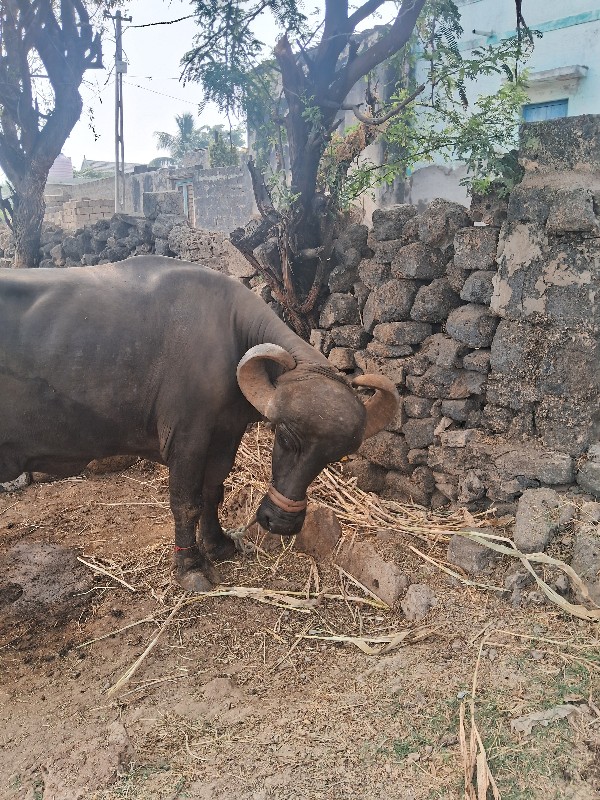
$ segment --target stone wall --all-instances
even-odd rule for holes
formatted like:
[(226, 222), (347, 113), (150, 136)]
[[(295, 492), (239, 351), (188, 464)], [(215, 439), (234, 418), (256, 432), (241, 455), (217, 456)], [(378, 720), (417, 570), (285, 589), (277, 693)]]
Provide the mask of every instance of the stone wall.
[[(143, 215), (144, 194), (150, 193), (178, 192), (178, 185), (184, 182), (190, 182), (193, 188), (193, 226), (201, 230), (229, 232), (247, 223), (255, 208), (250, 176), (246, 167), (236, 167), (205, 169), (199, 166), (180, 168), (166, 168), (133, 173), (125, 175), (125, 200), (124, 213), (132, 215)], [(75, 230), (72, 226), (73, 209), (82, 209), (89, 206), (93, 213), (109, 207), (110, 213), (114, 213), (114, 177), (108, 177), (66, 186), (50, 185), (46, 187), (47, 210), (46, 222), (61, 227), (66, 230)]]
[(527, 488), (578, 486), (600, 498), (600, 426), (600, 223), (597, 216), (600, 193), (599, 118), (582, 118), (526, 126), (521, 157), (526, 173), (523, 183), (513, 191), (506, 209), (491, 209), (482, 225), (460, 205), (436, 200), (422, 213), (407, 205), (374, 212), (372, 231), (356, 224), (348, 228), (336, 247), (342, 261), (329, 278), (331, 293), (312, 339), (336, 366), (348, 373), (377, 371), (391, 377), (402, 393), (402, 409), (388, 429), (369, 440), (347, 466), (364, 489), (436, 507), (457, 502), (476, 510), (492, 505), (509, 508)]

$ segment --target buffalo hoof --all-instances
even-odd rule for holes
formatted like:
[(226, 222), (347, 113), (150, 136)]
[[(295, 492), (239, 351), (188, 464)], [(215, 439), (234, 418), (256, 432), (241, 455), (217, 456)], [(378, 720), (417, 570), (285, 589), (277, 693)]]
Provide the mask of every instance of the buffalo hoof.
[(192, 569), (185, 571), (175, 571), (175, 580), (181, 587), (187, 591), (199, 593), (202, 592), (209, 592), (213, 590), (214, 584), (205, 576), (203, 572), (198, 569)]
[(213, 587), (221, 582), (220, 574), (210, 559), (203, 552), (199, 552), (197, 548), (194, 547), (195, 553), (194, 557), (180, 557), (175, 559), (175, 572), (174, 576), (177, 583), (188, 591), (199, 592), (211, 591)]

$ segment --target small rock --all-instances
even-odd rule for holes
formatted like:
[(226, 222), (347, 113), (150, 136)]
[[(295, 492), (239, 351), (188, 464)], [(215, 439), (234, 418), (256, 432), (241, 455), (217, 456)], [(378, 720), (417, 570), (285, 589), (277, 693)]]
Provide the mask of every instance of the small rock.
[(294, 546), (295, 550), (311, 555), (317, 562), (330, 558), (342, 534), (341, 526), (333, 510), (311, 502), (308, 506), (305, 521), (301, 531), (296, 537)]
[(560, 497), (554, 490), (546, 488), (526, 490), (519, 499), (515, 523), (514, 540), (518, 549), (525, 553), (538, 552), (544, 551), (560, 527), (560, 510), (561, 502)]
[(490, 566), (494, 558), (494, 551), (478, 543), (456, 533), (450, 540), (448, 547), (447, 556), (448, 561), (452, 564), (459, 567), (468, 574), (473, 575), (481, 574), (484, 570)]
[(544, 657), (544, 652), (540, 650), (532, 650), (530, 653), (531, 658), (535, 661), (539, 661), (543, 659)]
[(372, 539), (361, 541), (355, 540), (343, 543), (336, 557), (336, 563), (388, 605), (393, 606), (398, 600), (408, 585), (408, 578), (402, 571), (398, 564), (386, 557), (389, 547), (386, 543)]
[(28, 472), (24, 472), (14, 480), (6, 482), (0, 483), (0, 492), (11, 492), (19, 490), (29, 485), (32, 481), (31, 474)]
[[(580, 530), (576, 531), (571, 566), (584, 582), (592, 600), (600, 606), (600, 532), (595, 524), (589, 526), (583, 526)], [(578, 599), (583, 600), (582, 596), (578, 593)]]
[(401, 603), (402, 610), (409, 621), (419, 621), (425, 617), (431, 609), (437, 605), (437, 598), (433, 590), (427, 584), (411, 584), (408, 588), (405, 596)]
[(553, 584), (553, 587), (559, 594), (564, 596), (568, 594), (570, 587), (570, 583), (567, 577), (564, 573), (558, 575)]

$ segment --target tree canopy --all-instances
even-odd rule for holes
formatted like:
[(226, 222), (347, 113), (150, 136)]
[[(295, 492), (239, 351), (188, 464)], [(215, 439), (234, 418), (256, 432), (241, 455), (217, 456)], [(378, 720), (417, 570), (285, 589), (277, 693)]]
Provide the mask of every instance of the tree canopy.
[(211, 166), (226, 166), (239, 163), (238, 149), (244, 145), (244, 133), (241, 126), (231, 127), (227, 131), (224, 124), (196, 126), (193, 114), (185, 112), (175, 117), (177, 132), (173, 134), (166, 132), (155, 132), (158, 148), (168, 150), (170, 156), (155, 159), (152, 165), (179, 165), (184, 157), (199, 149), (206, 149), (209, 153)]
[(82, 0), (63, 0), (59, 3), (48, 0), (5, 0), (0, 7), (0, 164), (14, 191), (12, 202), (3, 201), (3, 207), (13, 228), (16, 250), (14, 266), (37, 266), (39, 259), (39, 241), (45, 208), (43, 192), (49, 170), (81, 113), (82, 103), (79, 88), (85, 70), (102, 68), (101, 36), (92, 26), (87, 3)]
[[(277, 208), (256, 163), (249, 161), (258, 208), (263, 218), (260, 226), (234, 232), (231, 239), (264, 276), (296, 330), (306, 335), (325, 274), (332, 265), (332, 223), (343, 199), (340, 189), (361, 151), (377, 136), (386, 122), (404, 113), (405, 124), (414, 113), (412, 103), (428, 86), (441, 88), (440, 75), (432, 70), (421, 84), (416, 84), (414, 66), (409, 64), (406, 74), (398, 74), (398, 92), (386, 108), (368, 80), (377, 68), (393, 56), (415, 57), (411, 49), (420, 19), (444, 20), (437, 30), (435, 52), (454, 53), (456, 62), (444, 64), (445, 85), (463, 91), (469, 74), (455, 46), (460, 27), (458, 10), (453, 0), (402, 0), (393, 4), (382, 0), (366, 0), (351, 7), (348, 0), (325, 0), (323, 9), (307, 17), (298, 0), (195, 0), (194, 5), (199, 29), (192, 48), (182, 60), (186, 80), (200, 81), (206, 99), (215, 102), (225, 114), (243, 114), (256, 132), (258, 141), (267, 142), (261, 169), (273, 147), (278, 154), (276, 167), (289, 163), (289, 172), (280, 172), (279, 195), (285, 202)], [(334, 175), (323, 181), (323, 157), (329, 154), (346, 109), (355, 111), (358, 132), (334, 159)], [(272, 58), (265, 60), (263, 45), (256, 32), (268, 13), (279, 31)], [(365, 78), (365, 102), (347, 103), (352, 88)], [(484, 53), (480, 58), (491, 71), (502, 69), (500, 59)], [(514, 0), (519, 33), (523, 27), (520, 0)], [(520, 32), (507, 57), (518, 55), (522, 44)], [(389, 10), (389, 19), (382, 21), (378, 13)], [(372, 29), (368, 34), (358, 32), (369, 24)], [(402, 150), (402, 138), (397, 128), (396, 137)]]

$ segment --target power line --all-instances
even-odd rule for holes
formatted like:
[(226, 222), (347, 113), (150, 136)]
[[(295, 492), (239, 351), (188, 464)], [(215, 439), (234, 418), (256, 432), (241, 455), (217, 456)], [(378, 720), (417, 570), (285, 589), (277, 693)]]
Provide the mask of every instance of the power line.
[(126, 29), (133, 28), (142, 28), (163, 25), (168, 25), (176, 23), (197, 17), (193, 14), (172, 20), (153, 22), (144, 24), (136, 25), (131, 25)]
[(141, 85), (132, 83), (128, 81), (125, 81), (126, 85), (132, 86), (154, 94), (185, 103), (189, 103), (195, 105), (199, 105), (202, 101), (198, 100), (194, 101), (177, 97), (167, 94), (158, 91)]

